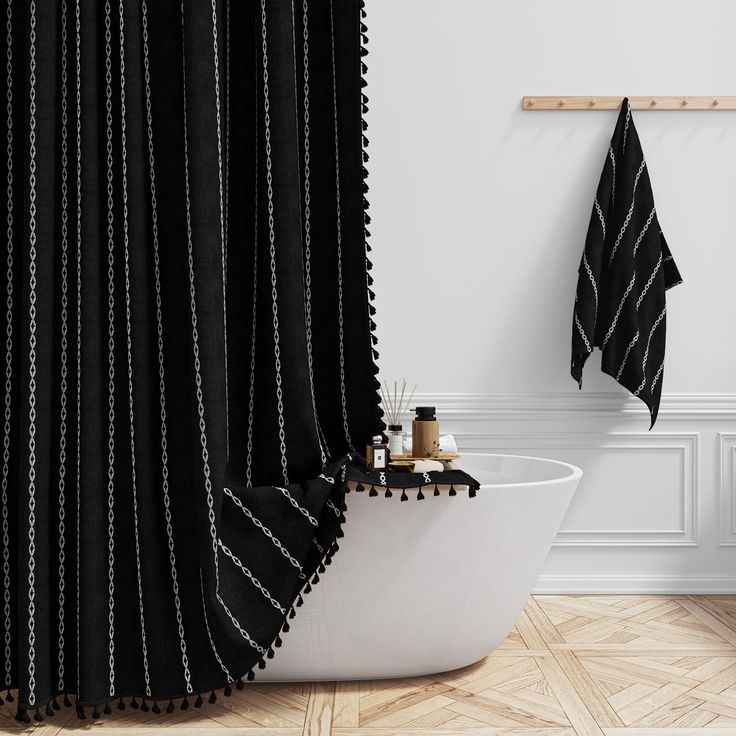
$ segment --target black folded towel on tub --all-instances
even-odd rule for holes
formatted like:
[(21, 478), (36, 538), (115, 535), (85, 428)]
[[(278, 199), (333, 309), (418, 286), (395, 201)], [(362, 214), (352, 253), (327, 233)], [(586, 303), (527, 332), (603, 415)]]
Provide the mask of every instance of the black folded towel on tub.
[(624, 99), (594, 201), (585, 247), (580, 266), (573, 318), (571, 374), (582, 388), (582, 367), (595, 346), (602, 350), (602, 369), (646, 404), (651, 414), (651, 429), (657, 417), (662, 389), (665, 351), (666, 316), (665, 291), (682, 281), (658, 221), (646, 163), (632, 116), (628, 99)]
[(359, 492), (368, 491), (369, 496), (378, 496), (379, 492), (390, 498), (394, 491), (400, 492), (400, 501), (408, 500), (407, 490), (417, 490), (416, 500), (423, 500), (426, 492), (440, 496), (440, 488), (447, 488), (450, 496), (456, 496), (459, 490), (467, 490), (470, 498), (474, 497), (481, 484), (466, 472), (455, 468), (450, 470), (421, 472), (416, 473), (387, 471), (370, 471), (366, 469), (364, 459), (359, 457), (349, 465), (344, 466), (342, 479), (346, 485), (346, 492), (353, 490)]

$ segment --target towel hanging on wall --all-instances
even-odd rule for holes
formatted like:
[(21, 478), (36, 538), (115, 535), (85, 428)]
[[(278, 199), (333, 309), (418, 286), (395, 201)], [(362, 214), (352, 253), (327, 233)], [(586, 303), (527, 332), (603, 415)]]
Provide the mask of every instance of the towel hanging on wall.
[(582, 367), (595, 346), (602, 350), (602, 369), (646, 404), (651, 414), (651, 428), (656, 420), (661, 396), (664, 366), (666, 322), (666, 290), (680, 283), (681, 278), (658, 222), (646, 162), (632, 116), (629, 100), (624, 98), (594, 201), (584, 252), (580, 264), (573, 319), (571, 373), (582, 388)]

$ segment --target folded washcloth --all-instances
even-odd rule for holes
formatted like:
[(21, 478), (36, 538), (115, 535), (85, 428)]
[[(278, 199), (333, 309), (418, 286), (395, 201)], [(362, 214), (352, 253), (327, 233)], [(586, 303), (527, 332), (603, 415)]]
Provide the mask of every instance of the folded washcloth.
[(602, 352), (602, 370), (643, 401), (649, 409), (653, 427), (658, 412), (662, 388), (665, 350), (665, 291), (682, 281), (658, 222), (646, 163), (632, 116), (628, 99), (624, 99), (595, 198), (583, 256), (581, 262), (573, 317), (571, 373), (582, 388), (582, 371), (586, 360), (596, 345)]
[[(443, 452), (456, 454), (458, 451), (454, 435), (451, 434), (441, 435), (439, 440), (440, 446), (440, 451)], [(404, 451), (409, 455), (412, 451), (412, 435), (405, 435), (404, 440)]]

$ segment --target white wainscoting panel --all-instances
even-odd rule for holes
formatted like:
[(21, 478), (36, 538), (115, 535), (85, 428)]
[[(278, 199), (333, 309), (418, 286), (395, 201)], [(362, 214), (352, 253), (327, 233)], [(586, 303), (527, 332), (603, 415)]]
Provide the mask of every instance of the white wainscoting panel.
[(622, 392), (603, 394), (581, 393), (563, 394), (449, 394), (416, 396), (414, 405), (436, 405), (442, 433), (455, 433), (460, 452), (493, 452), (542, 456), (578, 464), (585, 473), (538, 583), (539, 592), (694, 593), (736, 593), (736, 394), (664, 395), (656, 428), (649, 432), (648, 412), (642, 403)]
[(584, 469), (585, 474), (557, 538), (556, 545), (602, 546), (609, 545), (641, 546), (650, 545), (686, 546), (697, 545), (698, 482), (698, 433), (673, 434), (628, 432), (614, 433), (591, 432), (587, 434), (515, 435), (467, 435), (459, 432), (457, 439), (462, 446), (477, 451), (491, 447), (502, 453), (539, 455), (576, 464)]

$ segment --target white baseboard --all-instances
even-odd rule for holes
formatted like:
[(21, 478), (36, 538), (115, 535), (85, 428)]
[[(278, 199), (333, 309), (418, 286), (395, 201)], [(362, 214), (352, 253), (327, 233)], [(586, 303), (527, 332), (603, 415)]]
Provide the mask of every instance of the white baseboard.
[(616, 594), (649, 595), (666, 594), (685, 595), (689, 594), (736, 595), (736, 577), (704, 576), (605, 575), (596, 576), (582, 575), (541, 575), (533, 591), (536, 595), (552, 594), (556, 595), (567, 594)]

